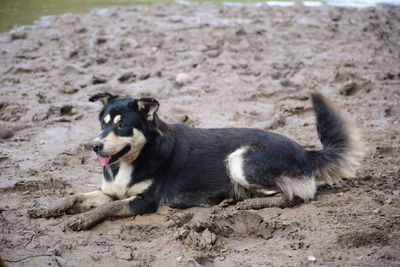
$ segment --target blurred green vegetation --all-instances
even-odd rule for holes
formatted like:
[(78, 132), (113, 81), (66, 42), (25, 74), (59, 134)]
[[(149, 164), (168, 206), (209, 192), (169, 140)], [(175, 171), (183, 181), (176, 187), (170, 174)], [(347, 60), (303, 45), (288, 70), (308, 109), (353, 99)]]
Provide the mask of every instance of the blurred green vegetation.
[(84, 13), (94, 8), (104, 8), (116, 5), (130, 6), (137, 5), (143, 5), (156, 2), (167, 2), (170, 0), (151, 0), (147, 1), (129, 0), (0, 0), (0, 32), (10, 30), (15, 25), (31, 25), (36, 20), (43, 16), (53, 15), (65, 13)]
[[(34, 21), (43, 16), (54, 15), (66, 13), (85, 13), (94, 8), (105, 8), (118, 5), (123, 6), (141, 6), (155, 3), (166, 2), (179, 2), (180, 0), (0, 0), (0, 32), (8, 31), (14, 27), (14, 25), (32, 25)], [(373, 4), (377, 2), (391, 2), (398, 3), (400, 0), (305, 0), (305, 2), (320, 4), (328, 4), (350, 6), (365, 6), (365, 4)], [(295, 0), (211, 0), (182, 0), (188, 2), (209, 2), (218, 4), (221, 3), (258, 3), (267, 2), (284, 3), (295, 2)]]
[[(43, 16), (53, 15), (67, 13), (84, 13), (94, 8), (105, 8), (116, 5), (125, 6), (137, 6), (163, 2), (177, 2), (173, 0), (95, 0), (0, 0), (0, 32), (8, 31), (15, 25), (32, 25), (34, 21)], [(204, 2), (221, 3), (225, 2), (248, 3), (255, 3), (264, 2), (261, 0), (212, 0), (208, 1), (196, 0), (189, 0), (189, 2)]]

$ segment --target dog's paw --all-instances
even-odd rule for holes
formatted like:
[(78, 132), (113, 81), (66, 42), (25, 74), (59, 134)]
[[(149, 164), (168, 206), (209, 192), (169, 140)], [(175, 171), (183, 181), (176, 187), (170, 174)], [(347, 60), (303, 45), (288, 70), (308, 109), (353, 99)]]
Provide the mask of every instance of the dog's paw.
[(81, 215), (77, 215), (68, 220), (65, 226), (64, 225), (64, 229), (66, 229), (74, 231), (80, 231), (89, 229), (92, 225), (91, 221), (87, 216)]
[(228, 198), (230, 199), (225, 199), (217, 205), (220, 207), (229, 207), (227, 206), (231, 205), (235, 203), (235, 200), (232, 198)]
[(261, 198), (247, 199), (240, 202), (236, 204), (236, 209), (241, 210), (248, 210), (252, 209), (257, 210), (265, 208), (278, 207), (280, 207), (286, 203), (285, 199), (279, 196), (277, 197), (271, 197)]
[[(29, 217), (34, 218), (47, 218), (58, 217), (63, 215), (71, 210), (73, 211), (74, 206), (76, 202), (77, 201), (75, 196), (59, 200), (57, 201), (49, 207), (41, 207), (32, 209), (28, 211), (28, 213)], [(38, 204), (34, 205), (38, 207)]]
[(49, 218), (49, 209), (47, 208), (40, 208), (36, 209), (32, 209), (28, 210), (28, 216), (31, 218)]
[(66, 229), (74, 231), (79, 231), (84, 230), (85, 220), (80, 216), (76, 216), (69, 219), (64, 227)]
[(237, 203), (235, 207), (238, 210), (248, 210), (253, 208), (253, 207), (252, 203), (247, 200), (243, 200), (243, 201)]
[(51, 218), (55, 218), (61, 216), (65, 214), (65, 209), (61, 209), (58, 207), (41, 207), (43, 208), (32, 209), (28, 211), (28, 213), (29, 217), (34, 218), (47, 218), (47, 219)]

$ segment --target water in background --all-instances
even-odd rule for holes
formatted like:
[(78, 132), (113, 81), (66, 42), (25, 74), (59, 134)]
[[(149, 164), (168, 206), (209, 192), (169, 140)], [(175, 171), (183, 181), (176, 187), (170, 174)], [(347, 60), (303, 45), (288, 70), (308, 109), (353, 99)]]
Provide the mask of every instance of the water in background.
[[(0, 0), (0, 32), (8, 31), (16, 25), (31, 25), (36, 20), (43, 16), (53, 15), (65, 13), (84, 13), (94, 8), (105, 8), (116, 5), (127, 6), (137, 6), (163, 2), (180, 2), (180, 0), (94, 0)], [(306, 5), (332, 5), (352, 7), (364, 7), (374, 5), (378, 3), (385, 3), (400, 4), (400, 0), (315, 0), (303, 1)], [(291, 5), (295, 1), (272, 1), (250, 0), (211, 0), (207, 1), (201, 0), (186, 0), (183, 2), (205, 2), (229, 4), (246, 4), (267, 3), (271, 5)]]

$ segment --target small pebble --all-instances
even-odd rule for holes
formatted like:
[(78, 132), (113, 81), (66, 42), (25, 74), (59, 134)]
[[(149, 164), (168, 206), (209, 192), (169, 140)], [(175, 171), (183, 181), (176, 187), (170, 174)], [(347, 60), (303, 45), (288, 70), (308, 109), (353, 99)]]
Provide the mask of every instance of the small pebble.
[(311, 262), (316, 262), (317, 260), (314, 256), (310, 255), (311, 256), (308, 256), (307, 260)]
[(379, 214), (380, 212), (380, 210), (378, 209), (374, 209), (372, 212), (375, 214)]
[(179, 73), (178, 75), (177, 73), (175, 80), (178, 85), (184, 85), (190, 83), (192, 80), (190, 76), (186, 73)]

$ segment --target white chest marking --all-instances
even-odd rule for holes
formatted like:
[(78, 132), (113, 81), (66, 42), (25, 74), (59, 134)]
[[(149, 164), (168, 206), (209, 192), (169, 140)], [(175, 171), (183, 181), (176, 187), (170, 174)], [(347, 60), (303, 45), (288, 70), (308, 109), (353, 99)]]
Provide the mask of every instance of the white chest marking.
[[(130, 187), (127, 187), (131, 180), (131, 174), (133, 170), (133, 165), (122, 162), (120, 164), (119, 170), (114, 180), (110, 182), (104, 179), (101, 189), (104, 193), (118, 197), (120, 199), (122, 199), (134, 196), (143, 192), (149, 188), (152, 185), (153, 181), (152, 179), (149, 179), (136, 183)], [(111, 172), (108, 167), (107, 171)]]
[(114, 195), (121, 199), (127, 197), (126, 194), (128, 189), (128, 185), (131, 179), (131, 175), (133, 168), (134, 167), (130, 164), (126, 164), (128, 163), (121, 162), (119, 168), (119, 170), (116, 176), (113, 181), (106, 181), (104, 178), (101, 190), (105, 193), (110, 195)]

